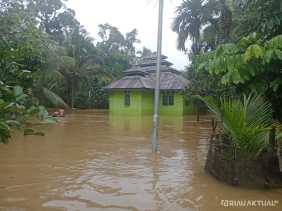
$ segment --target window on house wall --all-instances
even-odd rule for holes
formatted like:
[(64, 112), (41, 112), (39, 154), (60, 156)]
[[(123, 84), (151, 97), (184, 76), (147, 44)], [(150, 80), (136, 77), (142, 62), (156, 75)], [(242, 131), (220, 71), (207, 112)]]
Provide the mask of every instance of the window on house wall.
[(128, 91), (126, 91), (124, 95), (124, 105), (126, 106), (130, 106), (130, 92)]
[(163, 105), (165, 106), (173, 106), (174, 104), (174, 93), (170, 92), (166, 92), (165, 93), (164, 92), (162, 97)]

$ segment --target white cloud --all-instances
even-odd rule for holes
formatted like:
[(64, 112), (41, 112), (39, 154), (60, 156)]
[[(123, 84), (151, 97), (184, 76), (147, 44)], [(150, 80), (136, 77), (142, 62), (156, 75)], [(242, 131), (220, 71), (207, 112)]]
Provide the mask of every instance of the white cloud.
[[(138, 31), (138, 38), (142, 41), (141, 45), (149, 48), (155, 51), (157, 44), (157, 29), (158, 7), (157, 0), (68, 0), (67, 6), (75, 10), (77, 18), (86, 28), (94, 38), (97, 37), (98, 25), (101, 24), (108, 23), (119, 28), (122, 33), (130, 32), (135, 27)], [(180, 4), (183, 0), (165, 0), (163, 32), (163, 54), (167, 55), (169, 60), (174, 63), (175, 67), (182, 70), (189, 62), (186, 55), (176, 49), (176, 34), (171, 29), (171, 25), (174, 15), (175, 7)]]

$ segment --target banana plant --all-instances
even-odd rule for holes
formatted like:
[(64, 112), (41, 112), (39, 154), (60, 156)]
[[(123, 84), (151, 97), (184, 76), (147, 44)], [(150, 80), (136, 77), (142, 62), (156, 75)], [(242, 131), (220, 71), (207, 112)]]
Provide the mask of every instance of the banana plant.
[[(44, 107), (31, 102), (32, 100), (30, 96), (25, 93), (24, 89), (20, 86), (8, 86), (2, 82), (0, 85), (0, 143), (8, 143), (8, 141), (11, 137), (11, 133), (12, 129), (17, 128), (24, 128), (25, 135), (30, 134), (38, 135), (43, 133), (36, 132), (30, 128), (25, 128), (27, 121), (31, 118), (37, 117), (40, 121), (48, 123), (53, 123), (57, 120), (48, 115), (48, 113)], [(27, 134), (26, 131), (30, 131)]]

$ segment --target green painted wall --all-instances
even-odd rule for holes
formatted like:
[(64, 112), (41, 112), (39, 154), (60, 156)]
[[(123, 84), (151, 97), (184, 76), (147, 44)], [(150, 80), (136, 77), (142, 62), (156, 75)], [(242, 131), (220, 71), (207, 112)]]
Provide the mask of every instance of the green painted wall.
[(110, 108), (110, 112), (111, 114), (126, 115), (141, 115), (142, 113), (142, 96), (140, 91), (131, 91), (130, 94), (130, 106), (125, 106), (124, 103), (124, 91), (114, 91), (110, 93), (109, 104)]
[[(124, 106), (124, 91), (111, 91), (109, 101), (110, 107), (110, 114), (131, 116), (134, 115), (152, 115), (154, 106), (154, 94), (152, 91), (140, 90), (130, 91), (131, 101), (130, 106)], [(175, 93), (174, 98), (174, 105), (170, 106), (164, 106), (162, 103), (162, 92), (160, 98), (160, 115), (166, 115), (181, 116), (187, 114), (192, 114), (194, 110), (192, 105), (185, 103), (182, 93)]]
[(152, 91), (142, 91), (142, 115), (151, 115), (153, 114), (154, 104), (154, 96)]
[(161, 92), (160, 99), (160, 115), (169, 115), (180, 116), (184, 114), (184, 107), (183, 102), (184, 104), (183, 96), (179, 93), (175, 93), (174, 96), (174, 105), (172, 105), (164, 106), (162, 102), (163, 95)]

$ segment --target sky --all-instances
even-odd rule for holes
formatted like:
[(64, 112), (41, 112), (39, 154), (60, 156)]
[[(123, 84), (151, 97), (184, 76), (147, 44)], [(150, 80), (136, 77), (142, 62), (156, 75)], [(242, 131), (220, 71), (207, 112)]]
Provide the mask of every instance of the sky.
[[(138, 30), (138, 39), (141, 39), (141, 44), (136, 47), (139, 48), (144, 46), (156, 52), (157, 46), (158, 6), (158, 0), (67, 0), (67, 6), (75, 10), (77, 18), (80, 22), (85, 27), (92, 37), (97, 38), (98, 28), (99, 24), (109, 23), (109, 24), (118, 28), (124, 34), (135, 28)], [(177, 69), (182, 70), (189, 62), (187, 57), (184, 53), (177, 50), (176, 46), (177, 34), (171, 30), (171, 25), (175, 14), (174, 14), (176, 6), (181, 4), (182, 0), (164, 0), (163, 36), (163, 45), (162, 54), (168, 56), (168, 60), (172, 62)]]

